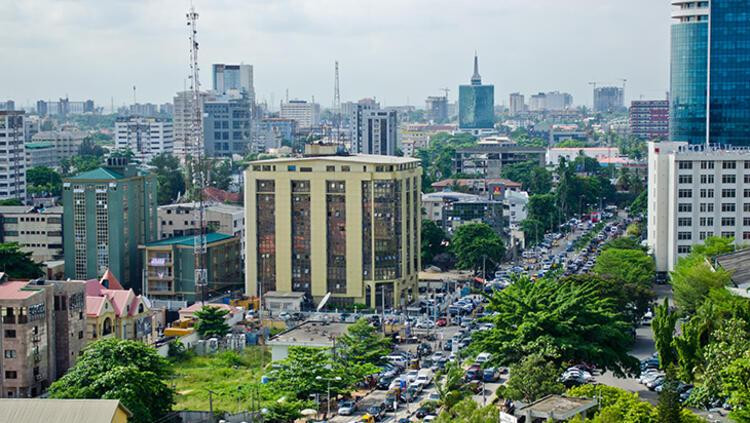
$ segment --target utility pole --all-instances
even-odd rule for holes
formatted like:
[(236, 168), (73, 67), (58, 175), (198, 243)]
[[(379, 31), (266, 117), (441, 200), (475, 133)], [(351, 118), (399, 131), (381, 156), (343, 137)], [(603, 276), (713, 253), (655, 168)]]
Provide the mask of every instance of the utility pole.
[(215, 421), (213, 409), (212, 394), (213, 396), (214, 392), (210, 390), (207, 390), (209, 395), (209, 411), (211, 422), (213, 422)]

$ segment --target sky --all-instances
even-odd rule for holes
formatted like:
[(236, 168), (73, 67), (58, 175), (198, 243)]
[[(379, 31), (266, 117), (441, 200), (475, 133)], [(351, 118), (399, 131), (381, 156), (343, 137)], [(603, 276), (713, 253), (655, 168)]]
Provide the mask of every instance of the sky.
[[(242, 63), (254, 65), (256, 99), (277, 105), (289, 92), (289, 99), (314, 99), (327, 108), (332, 104), (334, 85), (334, 61), (339, 60), (341, 100), (348, 101), (372, 96), (387, 106), (411, 104), (423, 108), (426, 96), (441, 95), (447, 86), (451, 102), (456, 100), (459, 84), (469, 83), (474, 52), (478, 51), (482, 82), (495, 85), (495, 104), (507, 105), (510, 92), (533, 93), (556, 90), (572, 93), (575, 105), (592, 104), (591, 80), (603, 85), (622, 85), (621, 78), (627, 79), (626, 99), (662, 99), (668, 89), (670, 4), (664, 0), (192, 0), (199, 16), (198, 27), (200, 77), (203, 88), (211, 89), (211, 63)], [(137, 102), (165, 103), (184, 87), (189, 70), (189, 45), (185, 14), (190, 6), (190, 0), (0, 0), (0, 100), (12, 99), (22, 108), (41, 99), (54, 99), (67, 96), (72, 100), (92, 99), (108, 113), (113, 99), (115, 107), (132, 102), (135, 84)]]

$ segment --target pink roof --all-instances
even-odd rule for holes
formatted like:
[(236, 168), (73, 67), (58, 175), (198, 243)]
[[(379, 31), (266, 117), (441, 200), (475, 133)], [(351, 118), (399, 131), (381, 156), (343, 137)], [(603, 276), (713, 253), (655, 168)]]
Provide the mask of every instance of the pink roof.
[(111, 271), (107, 269), (103, 276), (100, 278), (99, 282), (103, 285), (103, 283), (106, 279), (108, 282), (108, 289), (124, 289), (119, 281)]
[(86, 301), (86, 315), (96, 316), (100, 315), (103, 304), (105, 302), (105, 298), (101, 297), (91, 296), (87, 296)]
[(87, 302), (94, 298), (101, 298), (105, 297), (111, 302), (116, 314), (121, 317), (127, 315), (133, 315), (137, 314), (137, 307), (140, 296), (137, 296), (132, 289), (107, 289), (103, 287), (99, 281), (94, 279), (86, 282), (86, 288)]
[(0, 283), (0, 299), (5, 300), (21, 300), (29, 298), (39, 292), (39, 290), (21, 290), (28, 285), (29, 281), (10, 281), (8, 282)]

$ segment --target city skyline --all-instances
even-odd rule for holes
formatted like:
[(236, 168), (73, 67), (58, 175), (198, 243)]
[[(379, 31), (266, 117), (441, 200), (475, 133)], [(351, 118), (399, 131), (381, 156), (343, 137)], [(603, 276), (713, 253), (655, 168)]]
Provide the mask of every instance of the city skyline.
[[(507, 105), (510, 92), (530, 93), (557, 90), (573, 93), (575, 105), (592, 104), (590, 80), (605, 85), (622, 85), (618, 78), (627, 78), (626, 101), (641, 98), (664, 98), (669, 82), (669, 3), (637, 0), (625, 8), (617, 1), (574, 0), (565, 4), (550, 1), (526, 2), (511, 0), (499, 4), (479, 2), (463, 5), (418, 0), (388, 3), (379, 9), (337, 1), (308, 1), (240, 2), (228, 0), (220, 2), (197, 1), (202, 88), (210, 89), (212, 63), (243, 63), (255, 66), (257, 99), (276, 105), (285, 98), (314, 99), (327, 108), (332, 99), (334, 60), (340, 61), (342, 101), (376, 96), (384, 106), (410, 104), (422, 108), (426, 97), (440, 94), (443, 87), (451, 88), (450, 101), (456, 101), (458, 86), (470, 78), (472, 54), (477, 50), (481, 59), (483, 80), (496, 86), (496, 104)], [(24, 108), (41, 99), (92, 98), (108, 112), (113, 96), (115, 108), (133, 102), (133, 85), (137, 86), (136, 102), (166, 103), (187, 84), (188, 41), (183, 17), (190, 3), (173, 1), (143, 2), (108, 2), (106, 6), (85, 0), (60, 2), (1, 2), (0, 19), (6, 28), (0, 50), (7, 60), (6, 77), (0, 91)]]

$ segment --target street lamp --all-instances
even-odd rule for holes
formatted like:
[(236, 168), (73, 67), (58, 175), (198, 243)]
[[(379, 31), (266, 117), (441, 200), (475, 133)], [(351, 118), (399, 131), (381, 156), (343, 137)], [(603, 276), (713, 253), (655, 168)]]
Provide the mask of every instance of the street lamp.
[(327, 381), (327, 411), (326, 418), (329, 418), (331, 412), (330, 407), (331, 404), (330, 397), (331, 381), (342, 381), (341, 377), (327, 378), (323, 378), (322, 376), (318, 376), (317, 375), (316, 380), (323, 380)]

